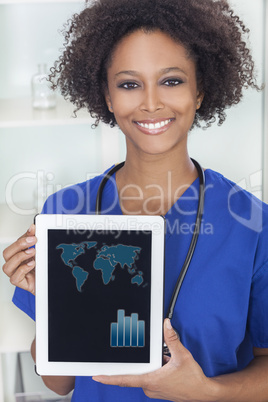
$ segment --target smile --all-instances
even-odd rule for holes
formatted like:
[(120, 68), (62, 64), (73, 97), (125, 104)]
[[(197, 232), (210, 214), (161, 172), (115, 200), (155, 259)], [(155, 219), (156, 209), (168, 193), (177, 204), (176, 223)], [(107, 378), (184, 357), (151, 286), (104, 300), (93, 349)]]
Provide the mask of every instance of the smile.
[(136, 122), (136, 124), (144, 128), (152, 130), (154, 129), (158, 129), (166, 126), (174, 119), (168, 119), (163, 121), (155, 123), (148, 123)]

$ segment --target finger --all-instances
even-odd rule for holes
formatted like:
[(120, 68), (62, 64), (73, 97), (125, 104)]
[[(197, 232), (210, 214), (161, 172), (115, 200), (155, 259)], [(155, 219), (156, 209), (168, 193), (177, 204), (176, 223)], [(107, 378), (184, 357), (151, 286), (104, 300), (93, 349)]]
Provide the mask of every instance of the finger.
[(93, 380), (100, 383), (110, 385), (116, 385), (122, 387), (137, 387), (146, 388), (146, 383), (147, 374), (143, 374), (145, 375), (124, 375), (104, 376), (96, 376), (92, 377)]
[(27, 263), (31, 261), (35, 255), (35, 248), (30, 248), (25, 250), (24, 250), (16, 254), (7, 261), (3, 266), (3, 270), (6, 275), (10, 277), (11, 277), (15, 272), (23, 263)]
[(172, 357), (179, 356), (181, 356), (181, 354), (186, 352), (187, 350), (182, 344), (179, 339), (178, 335), (172, 327), (171, 323), (169, 319), (165, 319), (164, 326), (164, 339), (167, 346), (168, 347)]
[(3, 255), (3, 256), (6, 262), (7, 261), (20, 251), (27, 249), (35, 245), (37, 241), (37, 239), (33, 234), (33, 230), (31, 233), (27, 233), (27, 232), (22, 236), (19, 239), (4, 250)]
[(19, 237), (19, 239), (25, 237), (30, 236), (34, 236), (35, 234), (36, 229), (35, 224), (31, 224), (29, 228), (23, 235)]
[(26, 235), (30, 234), (32, 236), (36, 235), (35, 234), (36, 227), (35, 224), (31, 224), (29, 228), (26, 233), (28, 234)]
[(10, 282), (15, 286), (22, 288), (34, 294), (35, 294), (35, 262), (36, 261), (32, 260), (25, 264), (21, 265), (10, 278)]

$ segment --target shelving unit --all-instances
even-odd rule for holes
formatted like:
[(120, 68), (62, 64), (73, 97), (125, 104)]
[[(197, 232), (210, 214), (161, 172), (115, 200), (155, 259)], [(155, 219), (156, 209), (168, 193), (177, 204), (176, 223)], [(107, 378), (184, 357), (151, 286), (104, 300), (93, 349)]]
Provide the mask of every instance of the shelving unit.
[[(58, 95), (56, 108), (45, 110), (36, 110), (32, 108), (30, 94), (30, 82), (38, 63), (47, 63), (49, 67), (58, 56), (58, 49), (62, 46), (63, 38), (58, 32), (71, 15), (84, 7), (84, 0), (0, 0), (0, 51), (6, 56), (1, 60), (0, 73), (1, 77), (0, 88), (0, 158), (2, 162), (0, 181), (0, 266), (4, 263), (1, 251), (24, 233), (33, 221), (34, 213), (28, 213), (30, 209), (35, 209), (32, 188), (28, 195), (27, 190), (15, 190), (23, 198), (16, 201), (21, 209), (21, 213), (13, 210), (7, 204), (5, 197), (8, 182), (21, 172), (29, 172), (34, 175), (41, 170), (46, 178), (48, 174), (56, 176), (54, 187), (63, 186), (84, 180), (95, 173), (124, 158), (124, 149), (121, 145), (118, 131), (101, 126), (94, 132), (90, 130), (94, 121), (86, 110), (81, 110), (73, 117), (74, 106)], [(11, 301), (14, 289), (1, 268), (0, 276), (0, 402), (14, 402), (15, 367), (14, 354), (29, 351), (35, 331), (35, 324), (29, 317), (14, 306)], [(25, 197), (27, 204), (22, 212)], [(68, 168), (74, 164), (74, 169)]]
[(73, 116), (74, 106), (58, 96), (57, 101), (57, 106), (52, 109), (43, 110), (33, 109), (31, 103), (31, 98), (0, 99), (0, 128), (4, 128), (17, 127), (17, 128), (33, 126), (52, 126), (76, 124), (93, 124), (95, 120), (90, 117), (88, 112), (83, 110), (78, 112), (76, 117)]

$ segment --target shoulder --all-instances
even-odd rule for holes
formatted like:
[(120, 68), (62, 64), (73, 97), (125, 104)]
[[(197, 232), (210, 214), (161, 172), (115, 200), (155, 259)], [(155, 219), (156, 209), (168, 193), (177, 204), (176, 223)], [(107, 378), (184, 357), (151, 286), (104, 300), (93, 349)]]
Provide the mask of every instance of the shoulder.
[(209, 169), (206, 172), (205, 214), (208, 220), (213, 221), (214, 229), (225, 233), (225, 238), (231, 239), (233, 248), (237, 250), (241, 246), (241, 253), (247, 256), (250, 249), (255, 274), (268, 262), (268, 205), (250, 193), (222, 175)]
[(83, 182), (72, 185), (62, 189), (55, 193), (49, 196), (46, 201), (43, 208), (42, 213), (49, 214), (89, 214), (95, 212), (95, 203), (98, 189), (101, 182), (106, 172), (106, 171), (102, 174), (98, 175), (91, 179)]
[(220, 207), (227, 211), (231, 218), (235, 219), (244, 224), (248, 221), (248, 227), (258, 232), (262, 231), (263, 227), (263, 224), (268, 225), (268, 205), (249, 192), (238, 185), (221, 174), (210, 169), (206, 169), (206, 202), (210, 204), (214, 202), (214, 208), (218, 208), (218, 212), (220, 212)]

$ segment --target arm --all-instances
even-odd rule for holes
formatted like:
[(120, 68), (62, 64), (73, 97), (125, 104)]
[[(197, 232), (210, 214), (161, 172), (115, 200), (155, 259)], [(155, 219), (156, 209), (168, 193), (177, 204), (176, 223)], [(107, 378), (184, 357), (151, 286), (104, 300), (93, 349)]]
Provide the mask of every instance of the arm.
[(175, 332), (170, 325), (170, 321), (166, 319), (164, 332), (165, 336), (165, 341), (171, 353), (171, 357), (165, 366), (158, 370), (144, 375), (130, 376), (99, 376), (92, 378), (96, 381), (107, 384), (132, 387), (142, 387), (146, 395), (151, 398), (167, 399), (175, 402), (190, 401), (214, 401), (254, 402), (252, 401), (264, 402), (268, 400), (268, 349), (255, 349), (255, 357), (248, 367), (239, 372), (211, 378), (206, 377), (201, 368), (193, 358), (191, 354), (180, 342)]
[[(60, 395), (66, 395), (74, 389), (75, 383), (75, 377), (67, 376), (41, 376), (42, 379), (45, 385), (50, 389)], [(31, 346), (31, 354), (34, 361), (35, 363), (36, 359), (36, 340), (34, 339)]]
[(268, 400), (268, 349), (254, 348), (254, 358), (250, 364), (244, 369), (235, 373), (214, 377), (214, 379), (220, 387), (221, 391), (221, 400), (227, 401), (244, 402), (251, 402), (253, 401), (264, 402)]

